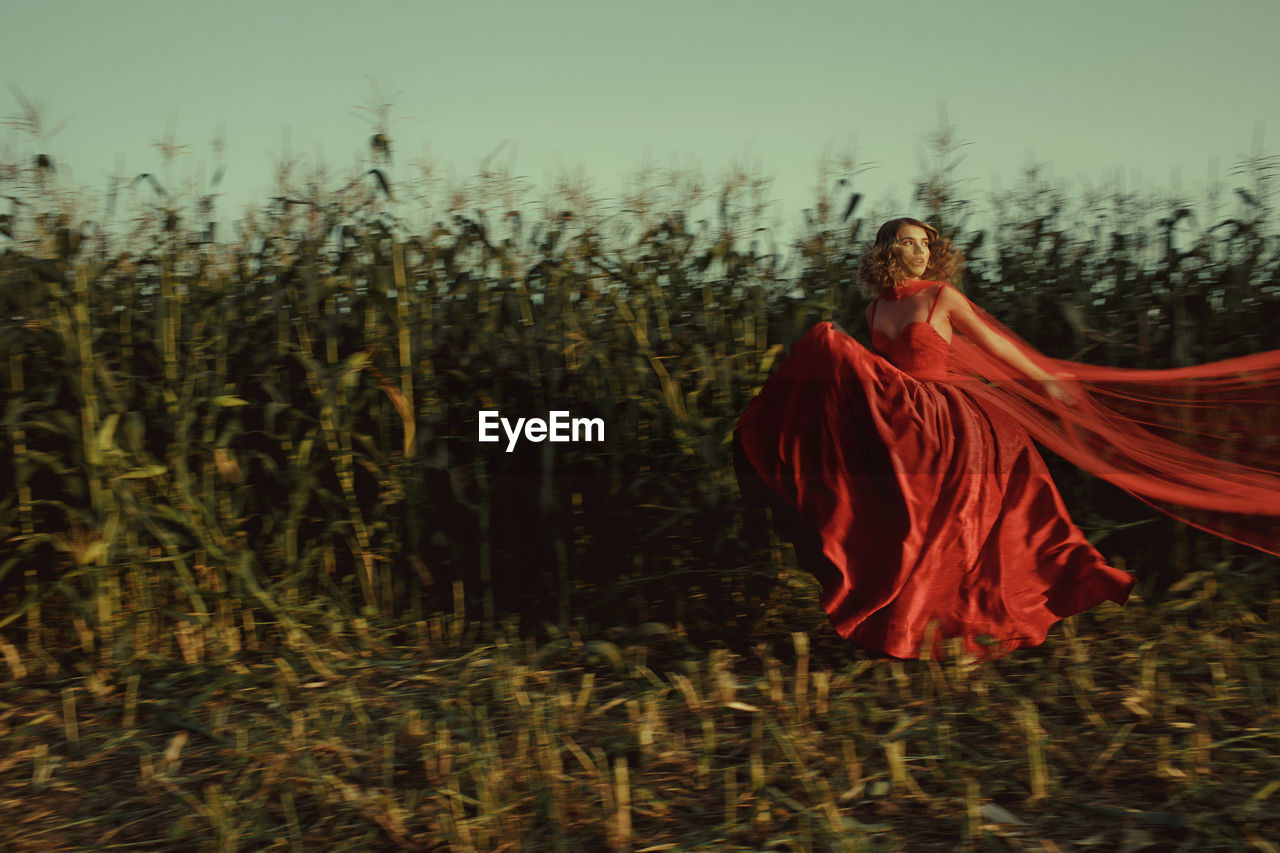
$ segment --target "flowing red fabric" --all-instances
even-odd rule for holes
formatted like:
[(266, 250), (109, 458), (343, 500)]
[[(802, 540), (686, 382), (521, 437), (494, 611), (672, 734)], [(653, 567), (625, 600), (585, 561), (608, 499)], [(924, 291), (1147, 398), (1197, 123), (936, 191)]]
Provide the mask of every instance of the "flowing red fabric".
[(803, 336), (743, 413), (735, 433), (741, 480), (762, 483), (778, 509), (790, 516), (798, 552), (822, 583), (824, 607), (840, 635), (899, 658), (938, 654), (946, 638), (961, 637), (968, 652), (983, 656), (1042, 643), (1052, 623), (1108, 600), (1124, 604), (1134, 579), (1109, 565), (1072, 522), (1031, 438), (1086, 469), (1203, 528), (1268, 551), (1280, 551), (1279, 403), (1280, 351), (1180, 370), (1144, 371), (1102, 368), (1047, 358), (979, 310), (979, 317), (1047, 371), (1072, 374), (1070, 403), (1059, 403), (1005, 364), (957, 335), (949, 345), (929, 322), (912, 322), (893, 340), (874, 332), (872, 352), (830, 322), (818, 324)]
[(978, 317), (1048, 372), (1073, 377), (1066, 384), (1074, 399), (1068, 404), (1048, 399), (1037, 383), (1028, 383), (1007, 365), (959, 336), (954, 337), (947, 362), (951, 381), (966, 381), (969, 391), (982, 405), (1003, 411), (1021, 423), (1038, 442), (1079, 467), (1122, 488), (1172, 516), (1207, 531), (1274, 555), (1280, 555), (1280, 350), (1182, 368), (1159, 370), (1122, 369), (1054, 359), (1043, 355), (974, 305)]

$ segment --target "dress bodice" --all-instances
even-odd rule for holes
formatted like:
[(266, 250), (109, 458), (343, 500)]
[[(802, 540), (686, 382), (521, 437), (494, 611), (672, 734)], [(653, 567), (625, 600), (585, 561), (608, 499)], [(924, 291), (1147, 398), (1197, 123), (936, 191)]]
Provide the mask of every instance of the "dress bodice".
[(901, 370), (920, 378), (935, 378), (947, 375), (947, 358), (950, 345), (928, 321), (915, 321), (905, 326), (895, 338), (890, 338), (880, 331), (872, 330), (872, 347)]
[(872, 304), (869, 324), (872, 347), (899, 369), (919, 378), (935, 378), (947, 376), (947, 360), (950, 344), (931, 323), (932, 317), (943, 292), (944, 285), (939, 285), (926, 319), (909, 322), (893, 339), (874, 328), (875, 315), (879, 300)]

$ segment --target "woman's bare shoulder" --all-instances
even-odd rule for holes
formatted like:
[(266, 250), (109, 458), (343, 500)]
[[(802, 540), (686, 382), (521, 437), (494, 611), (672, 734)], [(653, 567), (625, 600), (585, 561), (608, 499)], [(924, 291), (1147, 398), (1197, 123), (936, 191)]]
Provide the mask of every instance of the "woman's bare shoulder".
[(971, 304), (967, 297), (951, 284), (946, 282), (938, 282), (940, 290), (937, 294), (937, 302), (940, 310), (947, 310), (960, 307), (969, 308)]
[(966, 335), (981, 334), (986, 328), (979, 320), (973, 303), (955, 287), (943, 282), (935, 310), (935, 315), (941, 315), (957, 330)]

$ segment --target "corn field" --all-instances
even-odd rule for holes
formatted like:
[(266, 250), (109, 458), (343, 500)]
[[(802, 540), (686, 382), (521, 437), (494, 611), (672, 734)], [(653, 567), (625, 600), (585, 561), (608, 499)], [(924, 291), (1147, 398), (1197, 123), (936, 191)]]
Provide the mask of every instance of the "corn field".
[[(357, 815), (341, 845), (531, 850), (536, 826), (554, 849), (595, 849), (589, 837), (623, 850), (646, 833), (659, 851), (671, 809), (717, 807), (706, 850), (728, 838), (759, 845), (779, 831), (799, 850), (858, 829), (857, 849), (877, 849), (901, 815), (876, 806), (889, 789), (912, 792), (909, 809), (928, 814), (953, 797), (962, 835), (975, 844), (993, 819), (976, 770), (949, 778), (950, 760), (982, 763), (961, 734), (973, 720), (945, 719), (909, 703), (973, 694), (968, 674), (863, 661), (853, 675), (761, 670), (763, 696), (738, 696), (723, 661), (667, 682), (607, 632), (643, 625), (695, 656), (685, 636), (743, 651), (821, 622), (816, 593), (737, 493), (729, 449), (734, 420), (793, 339), (820, 318), (862, 331), (856, 264), (873, 227), (846, 182), (830, 180), (789, 256), (760, 248), (758, 188), (744, 175), (720, 188), (714, 217), (649, 202), (614, 211), (569, 188), (532, 214), (503, 175), (486, 175), (471, 196), (451, 199), (428, 227), (410, 231), (386, 174), (376, 167), (337, 190), (293, 186), (221, 243), (199, 204), (185, 206), (157, 188), (122, 234), (81, 219), (42, 163), (3, 172), (12, 199), (0, 265), (0, 635), (10, 674), (0, 720), (36, 790), (49, 791), (59, 761), (121, 746), (86, 725), (121, 702), (126, 725), (178, 726), (164, 751), (146, 752), (144, 782), (190, 811), (170, 828), (173, 838), (216, 838), (220, 850), (278, 842), (298, 849), (318, 843), (306, 823)], [(1280, 344), (1280, 252), (1266, 200), (1270, 163), (1256, 161), (1224, 214), (1122, 193), (1075, 200), (1034, 173), (996, 204), (996, 225), (977, 231), (946, 169), (920, 179), (920, 215), (940, 225), (969, 255), (968, 294), (1049, 355), (1155, 368), (1229, 357)], [(1195, 663), (1133, 648), (1146, 697), (1090, 710), (1088, 655), (1075, 636), (1047, 654), (1076, 684), (1074, 696), (1023, 698), (1005, 724), (1027, 734), (1028, 790), (1042, 802), (1060, 785), (1045, 763), (1062, 759), (1067, 717), (1037, 717), (1039, 702), (1079, 703), (1099, 745), (1089, 773), (1103, 773), (1153, 712), (1175, 728), (1154, 736), (1163, 781), (1211, 786), (1218, 738), (1255, 743), (1275, 721), (1274, 659), (1237, 656), (1211, 681), (1255, 723), (1193, 711), (1200, 698), (1158, 700), (1157, 681)], [(1273, 561), (1178, 527), (1104, 484), (1059, 465), (1054, 471), (1076, 518), (1111, 560), (1136, 572), (1148, 593), (1223, 571), (1258, 580), (1259, 610), (1233, 598), (1238, 628), (1274, 646)], [(577, 444), (478, 442), (479, 412), (538, 418), (557, 410), (604, 421), (605, 441)], [(199, 788), (174, 782), (189, 735), (240, 750), (235, 777), (216, 781), (205, 758)], [(870, 672), (881, 704), (843, 723), (840, 749), (795, 734), (854, 696)], [(1233, 763), (1251, 797), (1228, 838), (1244, 843), (1276, 789)], [(257, 730), (230, 699), (235, 683), (277, 704)], [(457, 691), (466, 713), (454, 720), (403, 684)], [(569, 656), (575, 684), (560, 682), (533, 639)], [(698, 794), (679, 806), (662, 773), (696, 780)], [(836, 763), (844, 794), (811, 774), (821, 753)], [(41, 701), (60, 704), (59, 725), (21, 715)], [(632, 679), (593, 693), (591, 665)], [(269, 813), (247, 814), (239, 804), (265, 784)], [(336, 716), (308, 699), (335, 691), (350, 710)], [(329, 750), (347, 769), (289, 763)], [(501, 763), (533, 757), (533, 776), (505, 776)], [(297, 747), (289, 760), (253, 751), (269, 742)], [(422, 676), (411, 673), (443, 643), (452, 650)], [(906, 758), (915, 737), (929, 741), (923, 766)], [(60, 732), (71, 753), (55, 762), (49, 732)], [(980, 698), (1008, 692), (996, 673)], [(172, 704), (185, 678), (201, 692)], [(344, 747), (338, 729), (352, 724), (361, 734)], [(393, 795), (414, 773), (410, 798)], [(20, 764), (0, 759), (0, 779)]]

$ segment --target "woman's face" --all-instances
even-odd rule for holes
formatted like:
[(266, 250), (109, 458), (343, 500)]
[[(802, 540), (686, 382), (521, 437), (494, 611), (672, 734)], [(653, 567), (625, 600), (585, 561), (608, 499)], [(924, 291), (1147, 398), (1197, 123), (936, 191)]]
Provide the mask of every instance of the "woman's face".
[(929, 236), (925, 229), (911, 224), (903, 224), (898, 230), (893, 247), (893, 253), (904, 268), (914, 277), (918, 278), (924, 274), (930, 257)]

